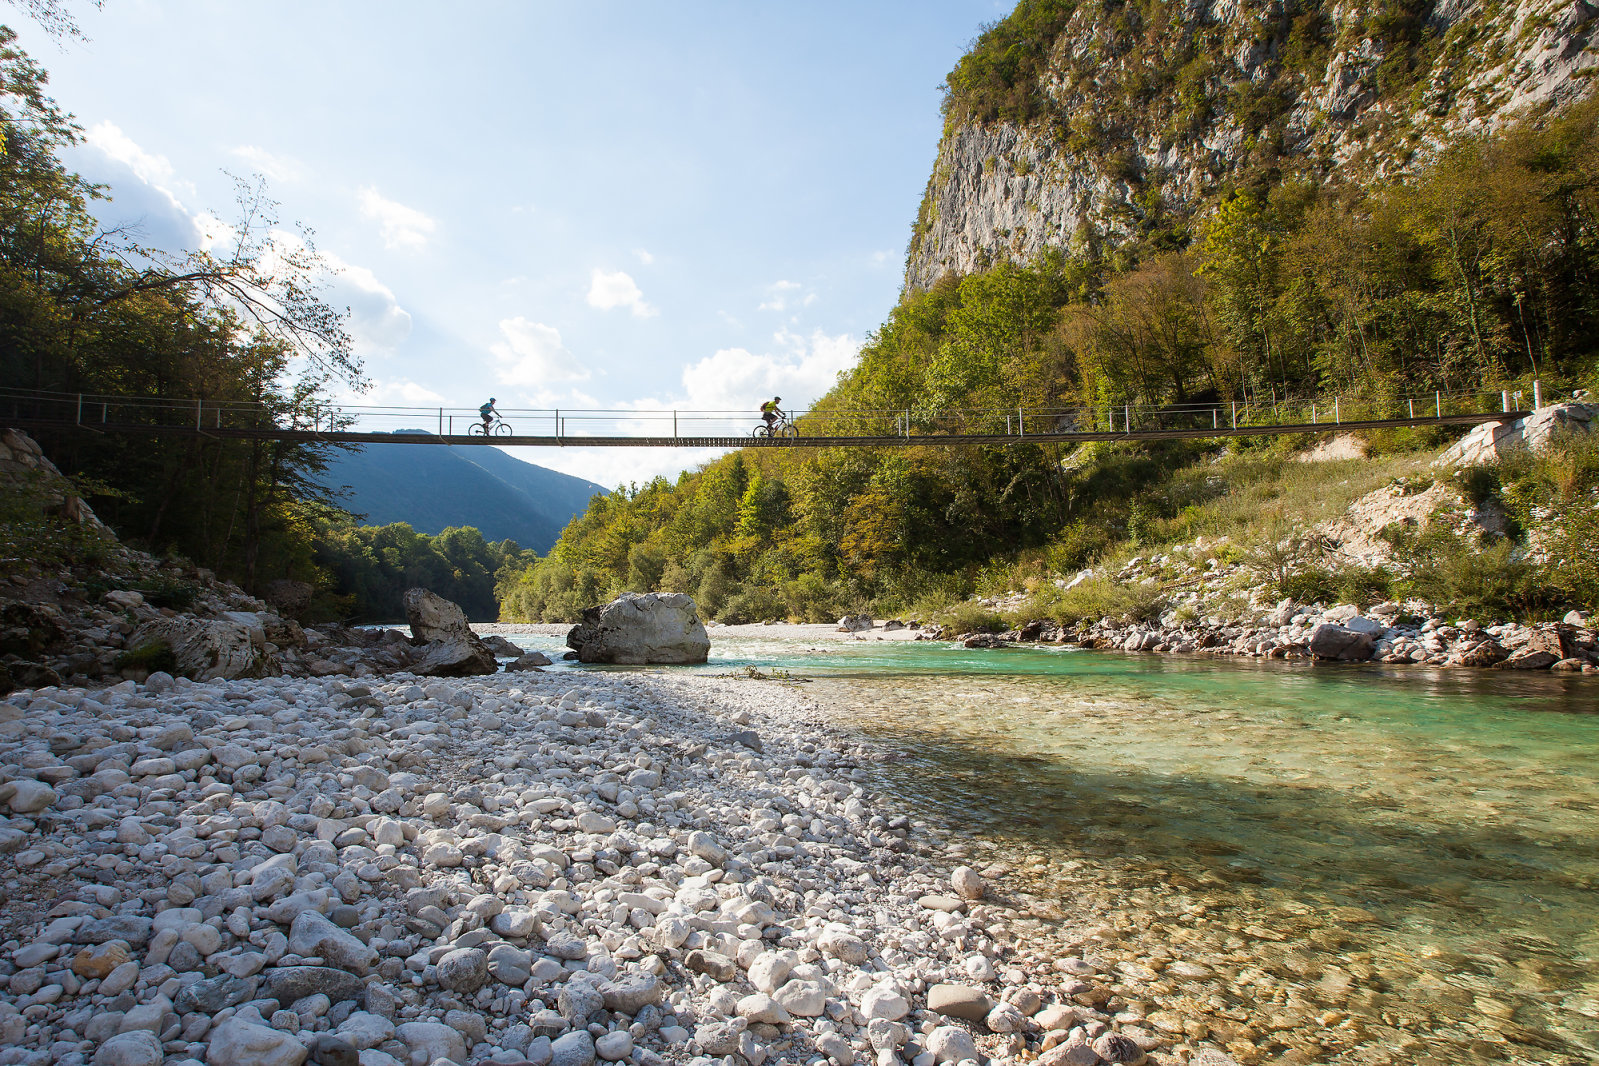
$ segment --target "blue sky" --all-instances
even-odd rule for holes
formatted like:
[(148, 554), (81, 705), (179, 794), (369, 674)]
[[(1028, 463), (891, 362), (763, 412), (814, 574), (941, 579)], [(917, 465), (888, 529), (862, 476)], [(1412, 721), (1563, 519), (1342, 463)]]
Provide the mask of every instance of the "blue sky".
[[(72, 164), (116, 194), (102, 218), (138, 222), (149, 244), (194, 245), (209, 216), (232, 219), (232, 174), (264, 174), (285, 218), (311, 226), (321, 250), (340, 268), (329, 297), (352, 310), (352, 329), (376, 387), (359, 403), (474, 406), (493, 394), (503, 407), (752, 409), (775, 391), (797, 407), (823, 393), (898, 298), (906, 241), (940, 136), (939, 84), (982, 25), (1010, 9), (994, 0), (923, 0), (889, 3), (329, 3), (107, 0), (102, 10), (68, 3), (90, 40), (53, 42), (14, 7), (3, 14), (51, 76), (51, 90), (87, 133)], [(519, 457), (611, 485), (692, 465), (705, 456), (671, 451), (522, 449)]]

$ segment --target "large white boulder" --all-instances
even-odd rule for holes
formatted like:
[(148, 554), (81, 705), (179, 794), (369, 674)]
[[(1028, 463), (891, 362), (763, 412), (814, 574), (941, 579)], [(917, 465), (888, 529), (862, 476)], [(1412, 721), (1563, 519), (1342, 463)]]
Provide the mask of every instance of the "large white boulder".
[(425, 646), (410, 666), (412, 672), (422, 676), (454, 677), (497, 673), (498, 664), (494, 651), (472, 632), (463, 611), (458, 605), (423, 588), (417, 587), (405, 590), (403, 602), (415, 642)]
[(403, 595), (403, 603), (413, 636), (418, 643), (448, 642), (471, 637), (471, 631), (463, 610), (456, 604), (424, 588), (408, 588)]
[(710, 642), (692, 599), (681, 593), (625, 593), (609, 604), (584, 609), (582, 622), (568, 633), (566, 644), (577, 652), (581, 662), (620, 664), (701, 664), (707, 660)]
[(127, 641), (129, 650), (139, 650), (155, 644), (165, 644), (171, 649), (176, 663), (176, 672), (197, 680), (232, 679), (277, 673), (276, 661), (265, 651), (263, 630), (231, 620), (210, 620), (181, 615), (174, 617), (153, 619), (141, 625)]
[(1599, 407), (1592, 404), (1574, 402), (1543, 407), (1523, 418), (1484, 423), (1474, 428), (1463, 438), (1441, 453), (1432, 465), (1440, 467), (1462, 467), (1495, 463), (1515, 452), (1527, 449), (1540, 453), (1566, 436), (1590, 431)]

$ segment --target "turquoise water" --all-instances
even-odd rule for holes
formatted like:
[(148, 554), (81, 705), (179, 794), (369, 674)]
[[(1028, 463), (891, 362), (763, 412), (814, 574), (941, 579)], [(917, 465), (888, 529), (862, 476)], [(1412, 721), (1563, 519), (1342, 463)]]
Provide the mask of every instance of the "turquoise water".
[[(877, 785), (968, 840), (979, 863), (1004, 862), (1023, 891), (1014, 904), (1044, 940), (1164, 971), (1172, 959), (1201, 964), (1208, 974), (1130, 983), (1111, 1005), (1133, 1017), (1188, 1019), (1187, 1040), (1211, 1040), (1244, 1060), (1296, 1062), (1599, 1062), (1599, 712), (1599, 685), (1592, 679), (1465, 670), (1265, 663), (1040, 649), (981, 652), (928, 643), (719, 641), (705, 670), (778, 669), (809, 680), (806, 693), (882, 742), (891, 757), (876, 766)], [(552, 650), (557, 640), (517, 639)]]

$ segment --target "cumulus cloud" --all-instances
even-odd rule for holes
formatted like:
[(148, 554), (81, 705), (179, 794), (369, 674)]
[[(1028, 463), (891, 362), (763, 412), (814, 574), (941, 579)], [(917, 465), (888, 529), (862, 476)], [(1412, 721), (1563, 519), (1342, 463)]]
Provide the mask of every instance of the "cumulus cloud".
[[(838, 374), (853, 365), (861, 343), (849, 334), (833, 336), (817, 330), (804, 337), (787, 331), (774, 335), (775, 352), (754, 353), (742, 348), (721, 349), (682, 371), (682, 392), (666, 400), (651, 398), (617, 405), (638, 415), (618, 424), (618, 432), (663, 435), (670, 433), (670, 411), (725, 412), (733, 417), (718, 420), (718, 425), (748, 427), (754, 423), (759, 402), (781, 394), (786, 409), (802, 410), (834, 385)], [(657, 475), (673, 476), (684, 469), (716, 459), (723, 449), (586, 448), (568, 447), (555, 454), (545, 450), (524, 455), (530, 461), (592, 480), (608, 487), (645, 482)]]
[(408, 338), (412, 329), (412, 316), (398, 301), (394, 292), (379, 280), (370, 269), (346, 263), (325, 252), (323, 257), (338, 271), (327, 279), (326, 300), (333, 307), (348, 307), (350, 312), (348, 328), (357, 351), (365, 356), (390, 354)]
[[(495, 373), (501, 383), (523, 389), (537, 403), (550, 404), (562, 395), (555, 386), (589, 379), (590, 373), (565, 346), (558, 329), (518, 316), (500, 321), (499, 326), (503, 339), (491, 346), (490, 351), (500, 361)], [(593, 401), (569, 391), (566, 395), (575, 400)]]
[(170, 162), (163, 156), (147, 152), (110, 121), (95, 124), (84, 136), (82, 146), (74, 152), (74, 167), (88, 179), (111, 188), (111, 200), (91, 201), (91, 208), (104, 226), (124, 228), (143, 244), (175, 252), (195, 246), (205, 238), (201, 223), (184, 205), (183, 199), (195, 199), (193, 185), (178, 178)]
[(298, 181), (304, 177), (306, 168), (300, 161), (292, 157), (272, 153), (265, 149), (254, 145), (239, 145), (230, 150), (231, 154), (247, 164), (253, 172), (258, 173), (273, 181), (280, 183)]
[(380, 236), (386, 248), (393, 250), (418, 250), (424, 247), (437, 226), (436, 220), (421, 211), (382, 196), (374, 186), (368, 185), (358, 191), (358, 201), (363, 215), (378, 223)]
[(336, 387), (333, 391), (335, 402), (351, 406), (372, 407), (438, 406), (447, 405), (448, 399), (435, 391), (407, 378), (372, 379), (366, 391), (357, 393), (344, 386)]
[(650, 317), (658, 312), (643, 300), (642, 293), (632, 277), (623, 271), (607, 272), (597, 268), (592, 272), (587, 301), (590, 306), (603, 310), (627, 308), (637, 317)]
[[(90, 203), (102, 225), (126, 227), (140, 244), (178, 253), (197, 248), (224, 258), (230, 255), (240, 236), (232, 224), (207, 211), (195, 211), (185, 205), (199, 198), (192, 184), (179, 178), (167, 158), (144, 150), (113, 123), (101, 121), (88, 132), (73, 161), (87, 179), (110, 186), (112, 199)], [(357, 353), (366, 358), (390, 354), (410, 336), (413, 319), (394, 294), (370, 269), (347, 262), (325, 249), (320, 250), (328, 272), (315, 279), (324, 285), (323, 297), (330, 306), (351, 312), (347, 325)], [(274, 229), (268, 236), (276, 248), (284, 253), (303, 247), (302, 237), (288, 230)], [(269, 251), (264, 264), (270, 271), (275, 260)]]
[(531, 463), (589, 480), (609, 489), (630, 484), (645, 484), (658, 475), (673, 479), (682, 471), (709, 462), (724, 453), (717, 449), (649, 448), (586, 448), (569, 446), (562, 448), (506, 448), (506, 452)]
[[(802, 287), (798, 282), (781, 280), (767, 286), (768, 297), (758, 305), (758, 310), (783, 312), (788, 309), (796, 300), (796, 295)], [(804, 299), (803, 303), (808, 304), (814, 299), (814, 295)]]
[(682, 370), (682, 393), (669, 401), (643, 400), (630, 405), (630, 409), (642, 411), (669, 410), (744, 412), (775, 395), (783, 396), (785, 408), (800, 410), (832, 388), (839, 374), (852, 366), (862, 343), (849, 334), (831, 336), (817, 329), (807, 337), (783, 331), (773, 336), (778, 352), (755, 353), (743, 348), (723, 348)]

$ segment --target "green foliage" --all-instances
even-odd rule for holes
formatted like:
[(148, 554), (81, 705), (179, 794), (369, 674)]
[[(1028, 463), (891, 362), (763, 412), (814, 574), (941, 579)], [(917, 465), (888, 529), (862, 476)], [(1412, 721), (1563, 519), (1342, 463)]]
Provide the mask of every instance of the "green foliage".
[(1508, 540), (1502, 539), (1486, 544), (1455, 534), (1440, 523), (1432, 523), (1421, 534), (1412, 534), (1399, 540), (1399, 558), (1410, 574), (1405, 588), (1411, 594), (1463, 616), (1522, 617), (1540, 613), (1539, 609), (1548, 605), (1548, 591), (1538, 571)]
[(1043, 111), (1044, 102), (1038, 80), (1046, 68), (1056, 36), (1067, 26), (1078, 5), (1074, 0), (1022, 0), (1008, 17), (987, 26), (945, 81), (944, 111), (947, 118), (956, 120), (1003, 121), (1024, 124), (1037, 118)]
[(112, 579), (97, 577), (84, 583), (85, 595), (92, 601), (98, 601), (106, 592), (114, 590), (133, 591), (140, 593), (151, 606), (182, 611), (192, 607), (200, 592), (200, 586), (194, 582), (164, 575), (158, 575), (146, 578)]
[(966, 601), (952, 605), (936, 614), (936, 620), (948, 630), (957, 633), (985, 632), (996, 633), (1006, 629), (1005, 620), (996, 612), (974, 601)]
[[(360, 387), (361, 369), (343, 325), (346, 316), (323, 301), (318, 287), (324, 268), (306, 234), (285, 242), (273, 205), (260, 187), (240, 188), (242, 218), (229, 245), (170, 254), (139, 247), (120, 231), (101, 232), (89, 204), (104, 192), (67, 169), (62, 159), (81, 132), (45, 94), (45, 73), (15, 46), (15, 34), (0, 26), (0, 315), (0, 380), (15, 389), (191, 400), (258, 411), (262, 422), (307, 426), (333, 380)], [(323, 444), (81, 433), (39, 434), (39, 442), (61, 470), (81, 481), (102, 519), (126, 540), (160, 554), (178, 553), (250, 587), (281, 576), (317, 577), (310, 555), (311, 529), (334, 510), (334, 501), (315, 483), (329, 450)], [(16, 415), (60, 416), (42, 400), (12, 399)], [(36, 544), (41, 561), (95, 547), (65, 541), (59, 548)], [(124, 409), (118, 419), (142, 417)]]
[[(1213, 109), (1253, 127), (1262, 169), (1236, 186), (1195, 233), (1148, 188), (1133, 193), (1132, 238), (1113, 248), (1091, 225), (1029, 264), (1006, 263), (905, 296), (809, 417), (825, 430), (885, 434), (1003, 433), (1014, 409), (1082, 409), (1076, 429), (1105, 428), (1131, 404), (1147, 421), (1204, 428), (1211, 414), (1177, 414), (1168, 405), (1212, 404), (1217, 423), (1270, 419), (1290, 396), (1304, 411), (1336, 392), (1344, 418), (1402, 415), (1407, 394), (1506, 388), (1587, 380), (1599, 362), (1599, 190), (1591, 161), (1599, 156), (1599, 101), (1513, 125), (1491, 138), (1462, 140), (1403, 184), (1321, 185), (1284, 180), (1269, 157), (1294, 89), (1229, 86), (1215, 27), (1175, 25), (1169, 4), (1135, 0), (1108, 7), (1031, 1), (985, 32), (949, 81), (951, 120), (1022, 120), (1039, 114), (1037, 71), (1053, 48), (1145, 106)], [(571, 524), (547, 558), (503, 572), (498, 588), (504, 618), (563, 620), (624, 590), (685, 590), (710, 617), (818, 619), (856, 610), (927, 615), (965, 601), (975, 589), (1032, 586), (1039, 608), (1063, 617), (1143, 616), (1161, 602), (1159, 590), (1118, 591), (1091, 583), (1057, 596), (1047, 575), (1068, 574), (1122, 551), (1211, 537), (1234, 538), (1225, 552), (1249, 552), (1265, 587), (1297, 599), (1370, 601), (1406, 592), (1392, 572), (1352, 570), (1313, 552), (1264, 547), (1258, 530), (1308, 528), (1418, 465), (1416, 452), (1444, 444), (1444, 430), (1400, 430), (1374, 435), (1371, 460), (1299, 464), (1290, 445), (1261, 438), (1232, 442), (1103, 443), (1064, 452), (1052, 445), (736, 453), (678, 479), (618, 490)], [(1333, 23), (1319, 4), (1259, 24), (1227, 47), (1263, 48), (1298, 79), (1328, 56)], [(1415, 564), (1437, 594), (1542, 610), (1529, 588), (1478, 588), (1468, 561), (1434, 545)], [(1376, 7), (1371, 28), (1393, 42), (1393, 78), (1427, 67), (1439, 44), (1409, 1)], [(1581, 495), (1529, 480), (1512, 511), (1561, 513), (1570, 529), (1589, 529)], [(1085, 108), (1059, 134), (1100, 157), (1118, 135), (1119, 117)], [(1551, 534), (1573, 586), (1559, 595), (1580, 601), (1589, 544)]]
[(451, 527), (434, 536), (417, 533), (405, 522), (378, 527), (330, 525), (320, 531), (315, 546), (316, 560), (331, 573), (335, 594), (351, 597), (357, 621), (391, 621), (404, 618), (403, 593), (409, 587), (424, 587), (460, 605), (470, 620), (485, 621), (497, 619), (496, 585), (505, 570), (531, 565), (537, 557), (509, 540), (491, 544), (473, 527)]
[(1158, 619), (1167, 599), (1158, 584), (1124, 583), (1099, 575), (1069, 589), (1060, 589), (1052, 585), (1040, 589), (1029, 598), (1020, 611), (1013, 612), (1015, 619), (1046, 618), (1071, 627), (1079, 623), (1092, 623), (1108, 618), (1125, 623), (1149, 622)]
[(77, 497), (71, 483), (47, 481), (41, 474), (12, 482), (0, 497), (0, 576), (20, 575), (31, 571), (57, 569), (73, 565), (95, 566), (104, 561), (113, 546), (112, 540), (95, 527), (83, 523), (73, 516), (71, 503)]
[(114, 666), (117, 670), (132, 669), (140, 669), (150, 672), (162, 671), (172, 674), (177, 674), (177, 664), (174, 651), (166, 641), (157, 640), (135, 649), (130, 649), (119, 654), (114, 661)]

